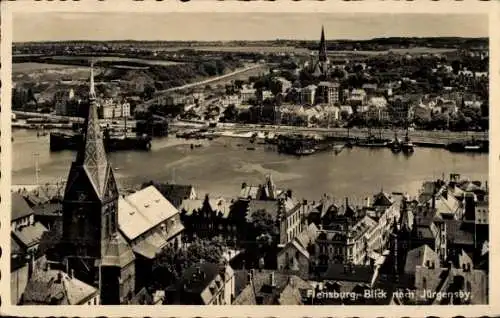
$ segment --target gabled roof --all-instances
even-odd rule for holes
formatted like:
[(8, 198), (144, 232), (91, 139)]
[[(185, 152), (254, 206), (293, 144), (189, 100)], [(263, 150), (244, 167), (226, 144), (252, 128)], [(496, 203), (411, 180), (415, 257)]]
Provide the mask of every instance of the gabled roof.
[(369, 284), (371, 283), (374, 274), (374, 270), (370, 266), (364, 265), (352, 265), (351, 267), (341, 264), (335, 264), (331, 263), (326, 271), (321, 276), (323, 280), (343, 281), (358, 282)]
[(393, 201), (389, 194), (388, 194), (385, 192), (382, 191), (380, 192), (374, 196), (374, 199), (373, 206), (391, 206), (393, 203)]
[(21, 304), (24, 305), (76, 305), (85, 304), (86, 301), (97, 295), (98, 291), (97, 289), (59, 270), (37, 270), (33, 275), (28, 282), (22, 297)]
[[(428, 260), (432, 262), (436, 262), (439, 258), (436, 252), (431, 249), (428, 245), (423, 245), (419, 247), (409, 251), (407, 255), (404, 269), (405, 273), (416, 273), (416, 266), (425, 266), (426, 261)], [(439, 266), (439, 264), (434, 264), (435, 266)]]
[(12, 234), (26, 249), (39, 243), (42, 236), (47, 230), (41, 223), (37, 222), (27, 226), (21, 227), (12, 232)]
[(156, 183), (152, 185), (154, 185), (174, 206), (179, 207), (183, 200), (189, 198), (192, 192), (194, 187), (192, 185), (188, 185), (172, 184), (164, 183), (156, 184)]
[[(312, 286), (308, 282), (297, 276), (277, 271), (267, 270), (256, 270), (253, 274), (253, 278), (250, 283), (247, 280), (245, 286), (241, 292), (236, 298), (232, 305), (257, 305), (257, 297), (261, 298), (263, 305), (281, 304), (282, 305), (298, 305), (303, 304), (301, 300), (297, 303), (298, 299), (295, 293), (290, 294), (290, 290), (286, 290), (288, 285), (298, 291), (305, 289), (311, 289)], [(236, 271), (236, 277), (240, 276), (243, 279), (247, 279), (248, 272)], [(274, 273), (275, 284), (274, 288), (270, 286), (270, 277), (271, 273)]]
[(15, 221), (16, 220), (30, 215), (34, 213), (34, 212), (21, 194), (12, 191), (11, 196), (11, 214), (11, 222)]
[(170, 218), (178, 214), (178, 210), (153, 186), (149, 186), (130, 195), (124, 198), (120, 198), (118, 204), (118, 211), (119, 225), (120, 229), (129, 240), (132, 240), (141, 234), (151, 229)]

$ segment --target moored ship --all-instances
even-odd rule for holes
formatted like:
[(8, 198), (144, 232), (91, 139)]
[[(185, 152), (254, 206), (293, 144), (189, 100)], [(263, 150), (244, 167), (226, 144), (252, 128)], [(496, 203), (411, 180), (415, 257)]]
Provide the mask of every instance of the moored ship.
[[(111, 152), (125, 150), (142, 150), (149, 151), (151, 148), (151, 138), (147, 135), (136, 136), (114, 135), (105, 132), (104, 137), (104, 145), (107, 152)], [(50, 151), (73, 150), (77, 150), (83, 142), (83, 134), (79, 133), (72, 133), (50, 132)]]

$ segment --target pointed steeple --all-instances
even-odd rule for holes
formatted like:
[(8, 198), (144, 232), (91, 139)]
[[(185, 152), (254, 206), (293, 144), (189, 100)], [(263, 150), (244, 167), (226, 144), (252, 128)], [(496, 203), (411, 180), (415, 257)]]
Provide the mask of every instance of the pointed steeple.
[(324, 28), (322, 25), (321, 34), (320, 44), (319, 51), (319, 61), (322, 62), (327, 62), (327, 52), (325, 36), (324, 32)]
[(94, 82), (94, 78), (93, 67), (94, 63), (92, 62), (91, 61), (90, 78), (90, 84), (89, 97), (90, 101), (92, 101), (96, 99), (95, 87)]
[(90, 103), (88, 113), (84, 127), (84, 145), (79, 149), (76, 160), (76, 164), (83, 166), (91, 182), (99, 197), (102, 197), (105, 190), (105, 186), (107, 178), (107, 173), (109, 169), (108, 164), (109, 166), (104, 146), (102, 133), (100, 129), (97, 111), (97, 104), (95, 99), (95, 95), (93, 75), (93, 68), (91, 68), (90, 87)]

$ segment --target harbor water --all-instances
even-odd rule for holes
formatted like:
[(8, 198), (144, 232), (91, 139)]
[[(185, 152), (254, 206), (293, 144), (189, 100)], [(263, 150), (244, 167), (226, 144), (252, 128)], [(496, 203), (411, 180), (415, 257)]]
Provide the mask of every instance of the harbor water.
[[(338, 153), (327, 151), (304, 157), (298, 157), (280, 154), (270, 146), (257, 143), (250, 147), (248, 139), (222, 137), (211, 141), (205, 140), (185, 140), (172, 137), (153, 140), (151, 151), (122, 151), (109, 154), (119, 186), (123, 188), (133, 187), (145, 181), (171, 182), (194, 185), (200, 198), (209, 193), (213, 196), (233, 197), (238, 194), (243, 182), (256, 185), (262, 182), (267, 174), (271, 174), (278, 188), (291, 189), (297, 196), (310, 200), (317, 200), (325, 193), (341, 200), (346, 196), (361, 199), (383, 189), (388, 192), (405, 192), (416, 194), (422, 182), (454, 173), (458, 173), (473, 180), (478, 180), (483, 182), (488, 180), (488, 154), (452, 153), (444, 149), (424, 148), (416, 148), (412, 155), (394, 154), (388, 148), (374, 149), (359, 148), (345, 149)], [(75, 159), (76, 151), (49, 152), (49, 136), (37, 136), (36, 131), (15, 129), (13, 133), (12, 180), (13, 184), (36, 184), (53, 183), (66, 180), (71, 162)], [(201, 146), (191, 148), (192, 144)]]

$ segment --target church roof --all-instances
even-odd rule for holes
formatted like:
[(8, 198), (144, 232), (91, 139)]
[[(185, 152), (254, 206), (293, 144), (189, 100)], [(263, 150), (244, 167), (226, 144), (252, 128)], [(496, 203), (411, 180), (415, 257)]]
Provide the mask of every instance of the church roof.
[[(103, 137), (100, 129), (99, 120), (97, 113), (97, 105), (95, 101), (95, 93), (93, 85), (93, 73), (91, 68), (90, 103), (87, 116), (84, 127), (84, 144), (79, 150), (74, 164), (77, 167), (82, 167), (85, 172), (97, 195), (101, 200), (104, 196), (106, 189), (106, 185), (112, 174), (111, 168), (107, 158), (104, 146)], [(72, 186), (71, 174), (70, 179), (67, 185), (67, 192)]]

